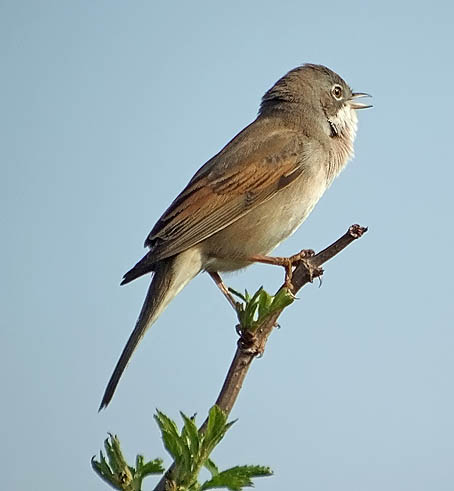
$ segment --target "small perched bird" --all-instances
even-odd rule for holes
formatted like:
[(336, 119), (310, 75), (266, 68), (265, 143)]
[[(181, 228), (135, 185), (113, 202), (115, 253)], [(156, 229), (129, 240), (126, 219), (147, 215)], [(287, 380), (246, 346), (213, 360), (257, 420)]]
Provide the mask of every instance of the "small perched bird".
[(356, 110), (372, 106), (358, 102), (358, 98), (369, 95), (364, 93), (354, 93), (341, 77), (322, 65), (305, 64), (292, 70), (275, 83), (263, 96), (257, 118), (228, 143), (222, 150), (201, 167), (157, 222), (145, 241), (148, 252), (123, 278), (122, 285), (151, 272), (153, 276), (140, 315), (115, 368), (102, 399), (100, 410), (109, 404), (122, 374), (133, 352), (149, 326), (154, 323), (173, 298), (201, 271), (207, 271), (226, 295), (227, 291), (218, 273), (241, 269), (256, 261), (271, 262), (266, 255), (295, 231), (306, 218), (325, 191), (353, 155), (353, 147), (357, 126)]

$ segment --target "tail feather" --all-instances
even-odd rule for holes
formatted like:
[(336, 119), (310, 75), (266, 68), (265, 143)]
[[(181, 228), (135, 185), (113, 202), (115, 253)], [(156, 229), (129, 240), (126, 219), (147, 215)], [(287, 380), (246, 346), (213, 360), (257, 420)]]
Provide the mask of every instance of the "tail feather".
[(149, 252), (130, 270), (124, 275), (122, 280), (120, 284), (124, 285), (138, 278), (155, 270), (156, 263), (152, 257), (151, 252)]
[(180, 292), (183, 287), (201, 271), (201, 263), (199, 255), (194, 256), (194, 252), (189, 250), (173, 257), (162, 260), (154, 264), (154, 275), (149, 288), (135, 327), (126, 344), (109, 381), (100, 405), (99, 411), (106, 407), (110, 403), (120, 379), (132, 355), (143, 336), (146, 330), (159, 316), (167, 306), (170, 301)]

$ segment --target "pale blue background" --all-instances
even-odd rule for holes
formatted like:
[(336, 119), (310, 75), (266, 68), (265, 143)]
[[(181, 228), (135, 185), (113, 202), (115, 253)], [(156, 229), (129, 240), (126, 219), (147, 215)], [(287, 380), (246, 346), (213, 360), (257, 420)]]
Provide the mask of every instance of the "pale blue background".
[[(285, 489), (355, 491), (449, 491), (454, 488), (452, 234), (453, 126), (453, 11), (452, 2), (276, 2), (26, 1), (14, 0), (0, 2), (0, 107), (2, 324), (1, 337), (1, 488), (7, 490), (107, 490), (90, 468), (90, 457), (99, 451), (107, 431), (118, 433), (130, 460), (138, 450), (148, 457), (165, 456), (152, 415), (156, 406), (175, 418), (180, 410), (203, 417), (217, 395), (235, 347), (234, 317), (228, 305), (205, 274), (196, 279), (173, 303), (147, 335), (128, 368), (110, 407), (98, 416), (97, 407), (118, 356), (134, 324), (148, 283), (146, 278), (120, 289), (121, 275), (141, 257), (143, 240), (162, 212), (200, 166), (255, 117), (261, 95), (286, 71), (306, 61), (322, 63), (339, 72), (357, 90), (373, 93), (374, 109), (361, 112), (355, 159), (334, 184), (303, 227), (277, 251), (284, 256), (305, 247), (322, 248), (356, 222), (371, 227), (368, 234), (327, 265), (322, 287), (306, 286), (298, 301), (281, 319), (282, 329), (273, 334), (264, 357), (255, 362), (231, 417), (240, 418), (213, 457), (221, 468), (250, 462), (271, 465), (276, 476), (256, 481), (258, 490)], [(282, 270), (260, 265), (226, 279), (233, 287), (254, 290), (262, 284), (272, 292), (282, 281)], [(153, 489), (152, 478), (144, 488)]]

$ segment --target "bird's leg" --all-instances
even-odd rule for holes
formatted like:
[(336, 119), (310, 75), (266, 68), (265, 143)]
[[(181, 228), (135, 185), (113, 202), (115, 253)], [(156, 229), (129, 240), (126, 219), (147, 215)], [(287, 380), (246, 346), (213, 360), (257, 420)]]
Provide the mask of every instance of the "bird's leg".
[(254, 255), (247, 258), (248, 261), (281, 266), (285, 268), (285, 286), (291, 290), (292, 286), (291, 279), (292, 281), (293, 268), (297, 266), (299, 263), (304, 262), (312, 278), (312, 274), (314, 267), (307, 261), (304, 260), (314, 255), (314, 250), (303, 250), (293, 256), (287, 257), (275, 257), (263, 255)]
[(216, 272), (209, 272), (209, 274), (215, 283), (221, 291), (235, 311), (237, 311), (237, 308), (235, 300), (230, 293), (227, 288), (219, 274)]

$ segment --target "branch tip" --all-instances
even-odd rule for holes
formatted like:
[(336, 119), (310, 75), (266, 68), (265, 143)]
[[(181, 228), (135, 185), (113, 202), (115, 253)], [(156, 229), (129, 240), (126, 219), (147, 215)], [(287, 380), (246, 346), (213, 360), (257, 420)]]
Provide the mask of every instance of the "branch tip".
[(363, 227), (358, 224), (353, 224), (355, 225), (350, 226), (348, 230), (349, 235), (356, 239), (360, 238), (365, 233), (368, 231), (368, 227)]

